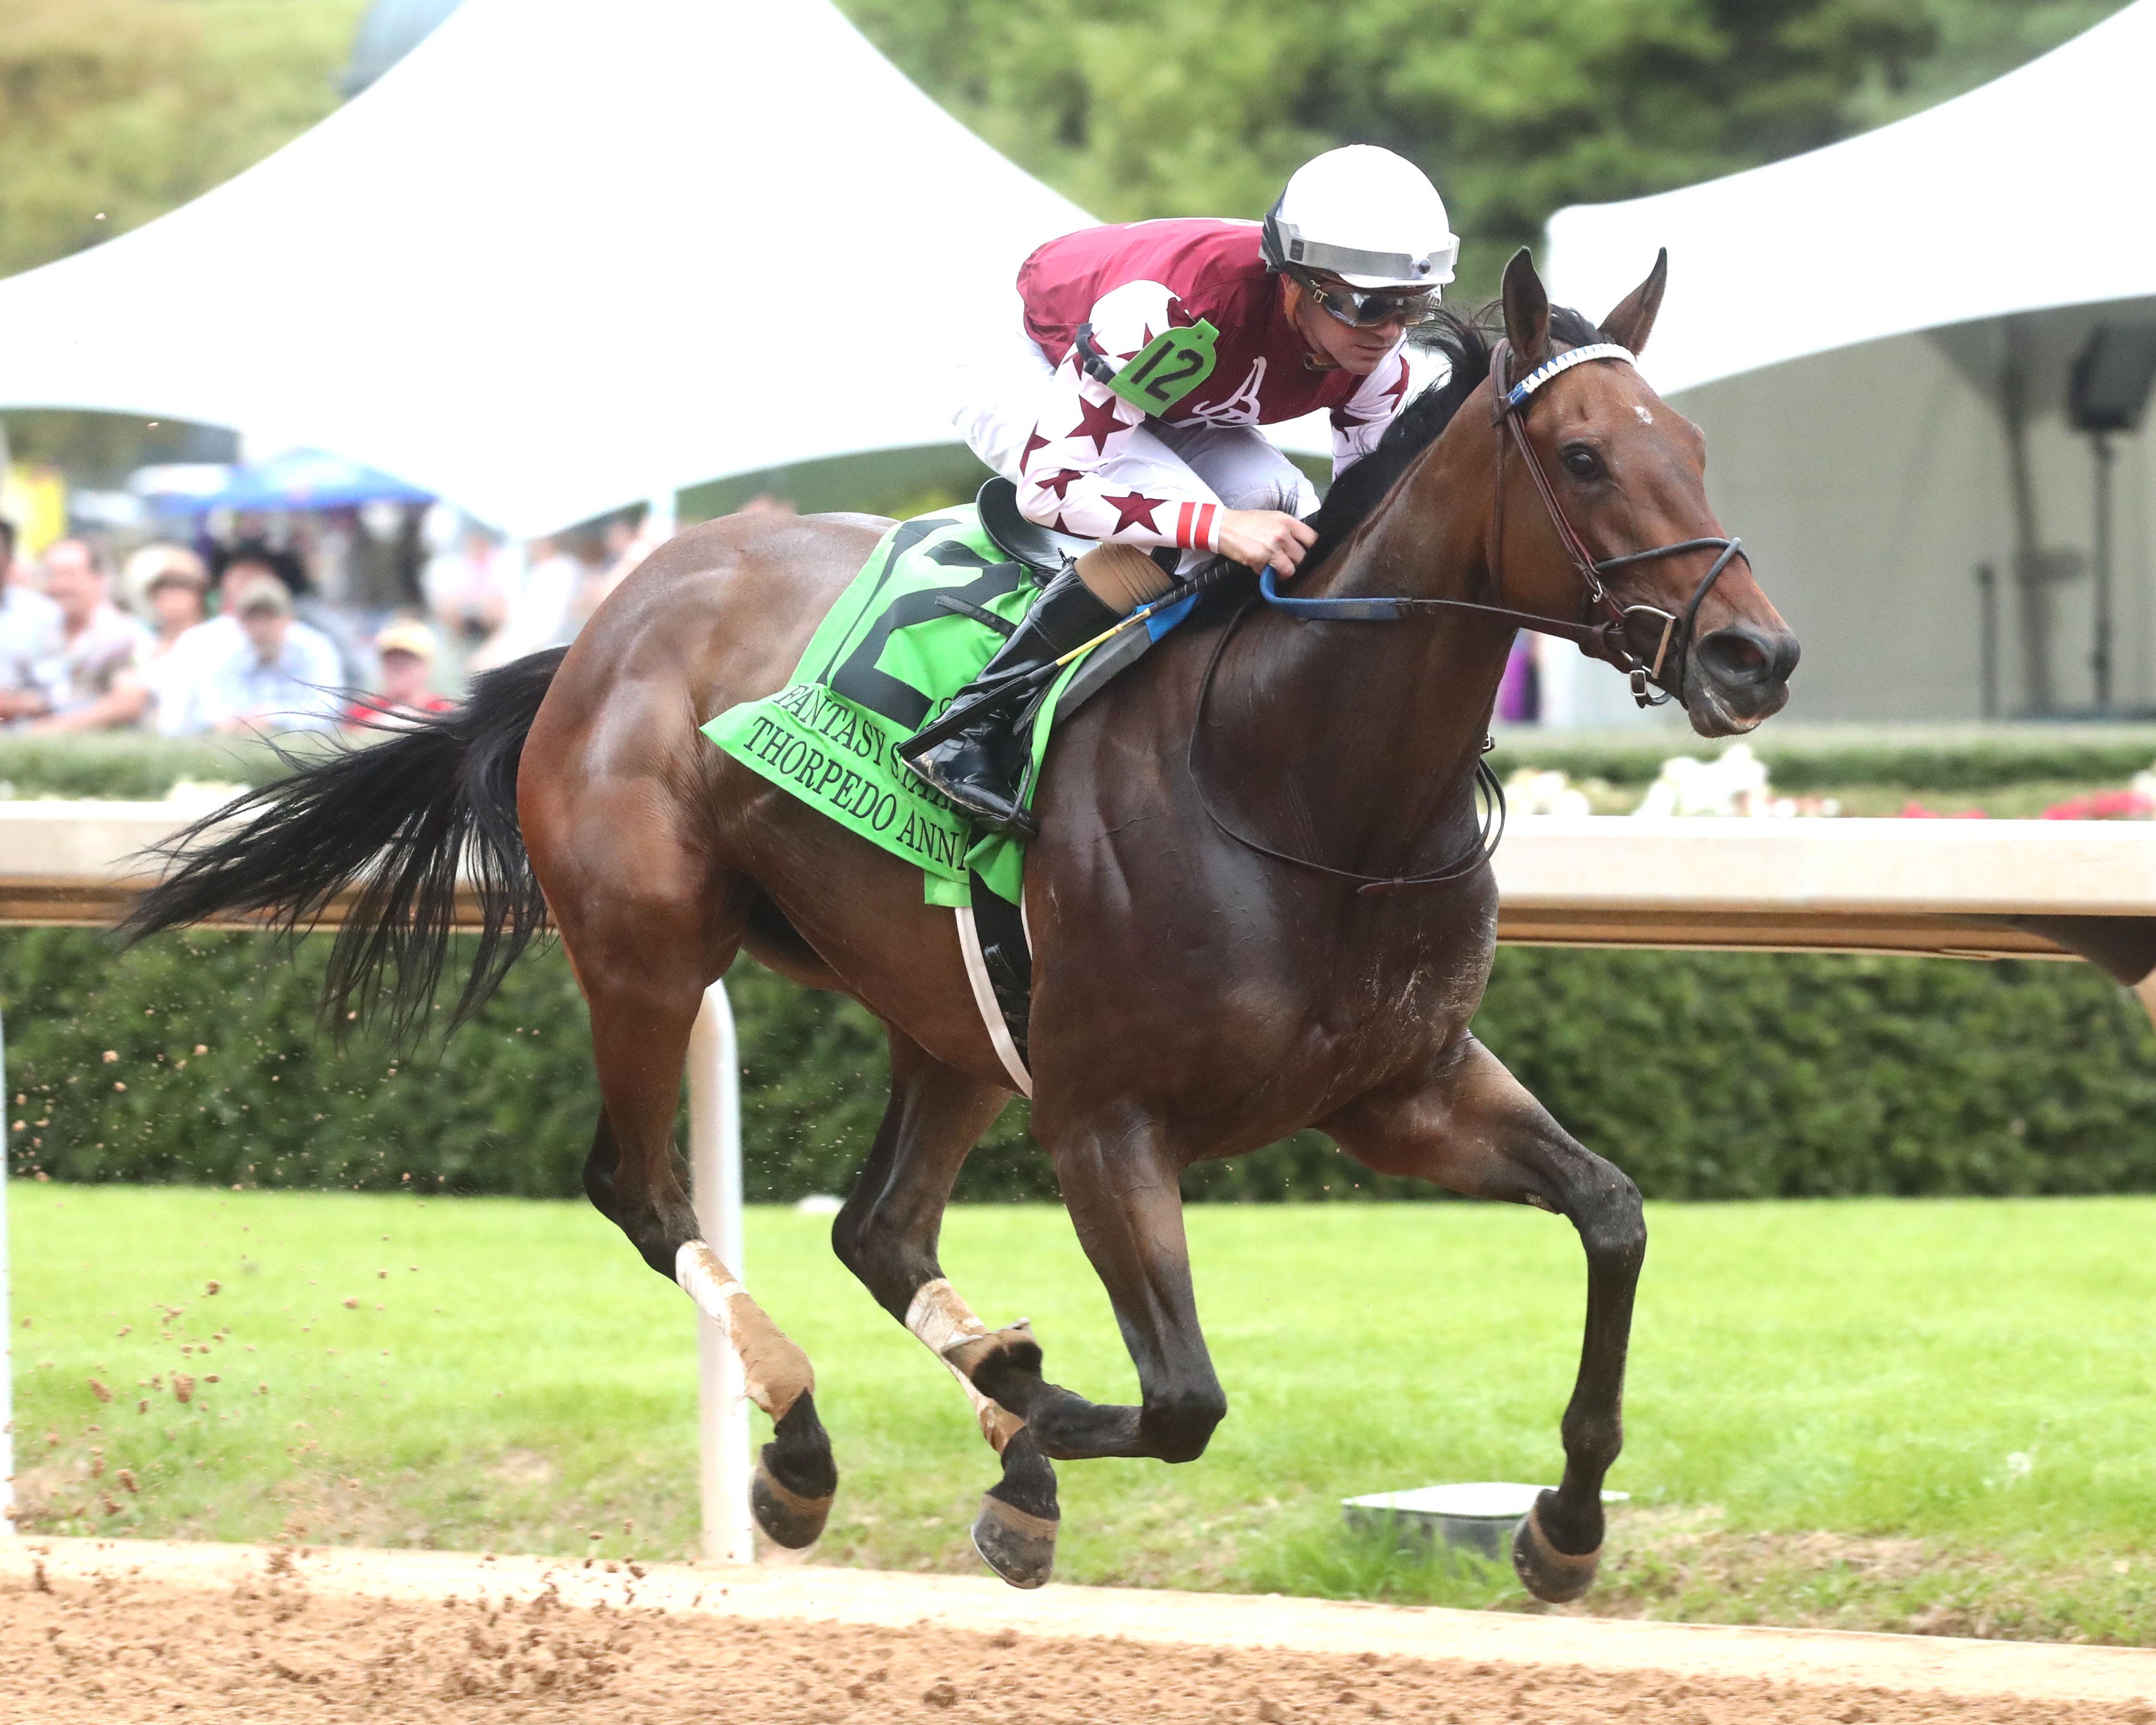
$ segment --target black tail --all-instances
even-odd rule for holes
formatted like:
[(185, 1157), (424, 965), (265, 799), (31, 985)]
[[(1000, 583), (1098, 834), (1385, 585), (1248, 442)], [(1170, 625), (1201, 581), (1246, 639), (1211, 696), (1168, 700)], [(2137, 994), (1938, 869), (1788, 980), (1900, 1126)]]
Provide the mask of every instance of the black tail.
[(516, 816), (517, 768), (523, 743), (566, 649), (526, 656), (476, 680), (468, 701), (450, 712), (395, 725), (382, 738), (310, 760), (285, 757), (295, 771), (193, 824), (158, 850), (173, 865), (160, 884), (141, 897), (122, 927), (128, 941), (221, 915), (260, 916), (288, 934), (311, 927), (339, 894), (354, 893), (335, 941), (324, 988), (324, 1010), (340, 1029), (354, 1007), (363, 1020), (382, 1016), (392, 1039), (405, 1042), (424, 1027), (455, 927), (460, 865), (480, 905), (480, 923), (473, 964), (449, 1025), (452, 1029), (484, 1002), (521, 951), (545, 928), (547, 910), (521, 835)]

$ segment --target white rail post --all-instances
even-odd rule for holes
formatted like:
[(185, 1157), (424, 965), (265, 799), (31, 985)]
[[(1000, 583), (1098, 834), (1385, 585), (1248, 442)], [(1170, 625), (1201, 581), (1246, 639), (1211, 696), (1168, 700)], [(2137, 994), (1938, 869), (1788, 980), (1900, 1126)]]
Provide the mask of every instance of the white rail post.
[[(739, 1070), (734, 1020), (722, 980), (710, 985), (692, 1030), (690, 1049), (690, 1138), (693, 1200), (703, 1239), (737, 1279), (744, 1276)], [(753, 1563), (756, 1552), (750, 1493), (752, 1465), (747, 1398), (741, 1363), (717, 1322), (698, 1312), (699, 1403), (699, 1471), (701, 1507), (701, 1548), (706, 1559)]]
[[(15, 1518), (13, 1413), (12, 1390), (12, 1341), (13, 1331), (7, 1195), (8, 1166), (13, 1139), (3, 1111), (0, 1111), (0, 1538), (16, 1533)], [(0, 1020), (0, 1111), (7, 1105), (4, 1019)]]

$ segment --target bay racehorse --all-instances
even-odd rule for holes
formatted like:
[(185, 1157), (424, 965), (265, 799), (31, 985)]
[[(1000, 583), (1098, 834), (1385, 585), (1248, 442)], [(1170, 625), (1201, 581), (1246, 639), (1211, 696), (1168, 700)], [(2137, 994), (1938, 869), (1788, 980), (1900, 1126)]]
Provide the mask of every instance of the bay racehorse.
[(175, 843), (171, 870), (134, 913), (136, 934), (238, 911), (304, 927), (336, 894), (348, 898), (329, 979), (333, 1017), (358, 1006), (410, 1031), (441, 974), (460, 889), (487, 920), (459, 1015), (551, 920), (587, 1000), (603, 1106), (583, 1176), (591, 1201), (726, 1328), (773, 1430), (756, 1479), (758, 1521), (781, 1544), (805, 1545), (820, 1532), (837, 1481), (807, 1361), (701, 1243), (673, 1137), (688, 1040), (705, 991), (743, 949), (800, 983), (851, 994), (888, 1027), (891, 1097), (833, 1235), (837, 1255), (958, 1378), (1003, 1465), (974, 1529), (983, 1557), (1019, 1585), (1046, 1578), (1057, 1524), (1053, 1459), (1199, 1456), (1228, 1406), (1198, 1323), (1178, 1184), (1183, 1169), (1316, 1127), (1370, 1169), (1556, 1213), (1576, 1227), (1589, 1269), (1584, 1345), (1561, 1432), (1566, 1466), (1515, 1538), (1515, 1567), (1543, 1599), (1577, 1598), (1592, 1581), (1604, 1532), (1600, 1487), (1620, 1449), (1625, 1349), (1645, 1236), (1637, 1189), (1620, 1169), (1572, 1139), (1470, 1031), (1492, 958), (1497, 899), (1478, 823), (1476, 770), (1508, 648), (1522, 622), (1567, 636), (1680, 701), (1701, 735), (1743, 732), (1782, 706), (1798, 647), (1706, 502), (1702, 437), (1632, 368), (1661, 301), (1664, 263), (1600, 324), (1551, 306), (1524, 251), (1506, 271), (1501, 342), (1458, 321), (1438, 336), (1453, 367), (1332, 490), (1294, 598), (1359, 603), (1301, 613), (1225, 593), (1057, 729), (1024, 886), (1034, 957), (1033, 1129), (1114, 1308), (1142, 1388), (1138, 1405), (1100, 1405), (1048, 1379), (1031, 1331), (979, 1322), (938, 1265), (939, 1225), (961, 1163), (1012, 1093), (969, 987), (952, 912), (923, 904), (921, 875), (737, 763), (696, 732), (717, 711), (781, 688), (816, 626), (890, 524), (858, 516), (725, 518), (680, 535), (624, 583), (572, 644), (481, 679), (466, 703), (247, 795)]

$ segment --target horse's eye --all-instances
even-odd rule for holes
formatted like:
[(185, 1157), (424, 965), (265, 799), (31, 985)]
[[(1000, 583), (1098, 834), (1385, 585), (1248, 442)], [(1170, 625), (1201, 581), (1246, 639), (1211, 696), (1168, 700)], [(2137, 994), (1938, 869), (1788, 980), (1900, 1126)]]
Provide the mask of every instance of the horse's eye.
[(1574, 478), (1584, 480), (1597, 477), (1603, 470), (1599, 458), (1593, 449), (1584, 445), (1574, 444), (1561, 452), (1560, 459), (1567, 472)]

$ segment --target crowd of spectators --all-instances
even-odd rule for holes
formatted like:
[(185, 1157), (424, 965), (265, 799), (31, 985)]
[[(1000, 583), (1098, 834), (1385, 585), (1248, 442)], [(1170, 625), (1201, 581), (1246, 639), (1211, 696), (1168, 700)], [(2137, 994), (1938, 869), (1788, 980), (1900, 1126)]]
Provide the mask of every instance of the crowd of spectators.
[(13, 526), (0, 519), (0, 725), (42, 733), (139, 728), (173, 735), (322, 730), (446, 706), (431, 684), (438, 654), (433, 629), (416, 618), (391, 618), (354, 650), (336, 638), (352, 631), (318, 626), (300, 614), (309, 584), (295, 552), (244, 540), (208, 560), (187, 547), (157, 542), (135, 551), (116, 578), (104, 547), (85, 538), (60, 538), (33, 559), (21, 555)]
[[(0, 519), (0, 726), (47, 732), (135, 727), (173, 735), (325, 730), (444, 710), (470, 675), (572, 639), (609, 593), (657, 547), (669, 526), (629, 512), (568, 533), (514, 547), (449, 513), (431, 557), (416, 512), (383, 531), (371, 531), (362, 511), (342, 510), (281, 530), (279, 543), (250, 529), (228, 544), (150, 542), (116, 563), (111, 548), (89, 537), (60, 538), (33, 557), (18, 556), (14, 529)], [(757, 498), (747, 510), (791, 511), (776, 499)]]

